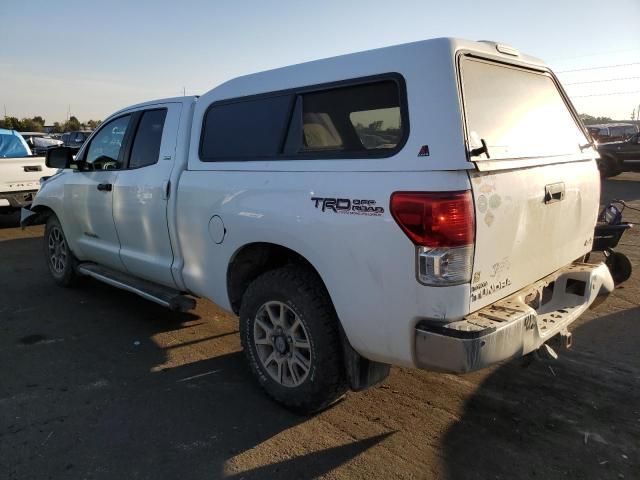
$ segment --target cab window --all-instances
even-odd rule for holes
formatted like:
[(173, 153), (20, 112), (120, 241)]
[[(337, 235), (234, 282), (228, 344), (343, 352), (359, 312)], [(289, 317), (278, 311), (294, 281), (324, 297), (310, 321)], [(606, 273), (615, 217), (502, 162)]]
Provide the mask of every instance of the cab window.
[(123, 148), (124, 140), (131, 118), (130, 114), (117, 118), (106, 124), (94, 137), (89, 145), (85, 159), (87, 166), (94, 170), (106, 170), (121, 169), (123, 165)]
[(162, 135), (166, 114), (166, 109), (144, 111), (140, 119), (132, 148), (129, 163), (129, 168), (133, 169), (148, 166), (157, 163), (159, 157)]

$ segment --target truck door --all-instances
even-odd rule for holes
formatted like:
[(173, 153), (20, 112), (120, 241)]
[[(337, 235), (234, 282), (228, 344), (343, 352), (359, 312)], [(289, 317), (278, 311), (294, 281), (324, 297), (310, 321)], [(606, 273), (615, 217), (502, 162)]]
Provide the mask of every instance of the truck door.
[(151, 106), (134, 114), (134, 128), (127, 160), (127, 168), (120, 172), (114, 186), (114, 204), (113, 209), (115, 225), (120, 241), (120, 257), (128, 272), (136, 276), (169, 286), (175, 286), (171, 271), (173, 256), (167, 221), (167, 207), (170, 190), (170, 179), (174, 164), (178, 128), (182, 105), (178, 103), (168, 103)]
[(125, 270), (119, 256), (120, 245), (113, 218), (113, 186), (124, 164), (125, 145), (130, 133), (132, 115), (126, 114), (116, 118), (101, 126), (99, 131), (94, 135), (90, 143), (81, 155), (83, 162), (81, 168), (69, 176), (64, 188), (64, 215), (63, 226), (68, 239), (76, 254), (83, 260), (89, 260), (119, 270)]

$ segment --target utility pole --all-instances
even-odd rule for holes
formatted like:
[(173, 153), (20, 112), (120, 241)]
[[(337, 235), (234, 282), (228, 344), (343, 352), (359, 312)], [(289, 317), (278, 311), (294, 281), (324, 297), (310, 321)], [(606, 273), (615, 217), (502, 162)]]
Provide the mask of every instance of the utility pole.
[(186, 87), (183, 86), (183, 96), (186, 96)]

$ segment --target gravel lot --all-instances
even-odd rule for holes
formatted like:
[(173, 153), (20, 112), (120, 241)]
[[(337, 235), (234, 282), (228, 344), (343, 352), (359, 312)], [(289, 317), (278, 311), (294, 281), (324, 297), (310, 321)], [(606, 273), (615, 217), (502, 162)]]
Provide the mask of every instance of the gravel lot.
[[(628, 255), (635, 266), (634, 276), (604, 303), (574, 324), (574, 348), (552, 363), (536, 362), (525, 368), (518, 360), (480, 372), (457, 376), (394, 368), (386, 383), (361, 394), (349, 394), (342, 402), (315, 417), (300, 417), (287, 412), (267, 399), (250, 377), (240, 350), (236, 319), (203, 300), (192, 314), (175, 314), (142, 299), (91, 280), (73, 291), (59, 288), (50, 280), (42, 256), (42, 227), (16, 228), (16, 217), (0, 217), (0, 479), (56, 478), (144, 479), (279, 478), (342, 478), (549, 479), (553, 478), (636, 479), (640, 477), (640, 227), (626, 234), (618, 250)], [(603, 201), (620, 197), (640, 208), (640, 173), (634, 172), (603, 182)], [(640, 224), (640, 212), (626, 211), (625, 218)]]

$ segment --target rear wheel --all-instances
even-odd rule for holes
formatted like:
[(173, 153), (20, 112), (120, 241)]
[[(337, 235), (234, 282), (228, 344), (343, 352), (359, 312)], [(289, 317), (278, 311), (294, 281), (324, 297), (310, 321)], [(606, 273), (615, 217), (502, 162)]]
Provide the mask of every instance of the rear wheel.
[(311, 413), (325, 408), (343, 395), (347, 389), (347, 383), (345, 378), (337, 317), (323, 285), (314, 273), (298, 266), (289, 266), (264, 273), (251, 284), (244, 295), (240, 312), (240, 324), (241, 340), (250, 368), (264, 390), (274, 399), (288, 408), (303, 413)]
[(44, 239), (44, 250), (45, 256), (50, 273), (56, 283), (65, 287), (69, 287), (73, 285), (77, 277), (76, 270), (77, 260), (71, 251), (68, 244), (61, 225), (58, 219), (55, 215), (51, 215), (46, 223)]

